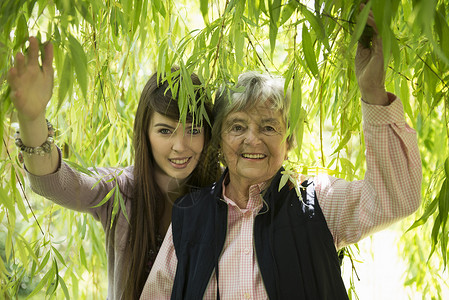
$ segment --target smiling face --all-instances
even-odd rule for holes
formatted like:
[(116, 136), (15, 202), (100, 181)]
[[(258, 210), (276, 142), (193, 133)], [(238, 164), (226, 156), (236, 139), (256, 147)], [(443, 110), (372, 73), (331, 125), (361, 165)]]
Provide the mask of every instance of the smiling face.
[(181, 180), (186, 179), (193, 171), (197, 165), (204, 145), (204, 135), (203, 128), (194, 126), (190, 123), (186, 123), (185, 126), (181, 123), (157, 112), (153, 112), (148, 131), (149, 139), (153, 155), (157, 168), (157, 173), (164, 174), (176, 179)]
[(272, 178), (280, 168), (287, 155), (288, 146), (285, 140), (286, 125), (280, 112), (265, 104), (261, 104), (245, 110), (233, 112), (226, 116), (223, 123), (221, 137), (221, 146), (225, 160), (229, 170), (230, 182), (248, 185), (257, 184)]

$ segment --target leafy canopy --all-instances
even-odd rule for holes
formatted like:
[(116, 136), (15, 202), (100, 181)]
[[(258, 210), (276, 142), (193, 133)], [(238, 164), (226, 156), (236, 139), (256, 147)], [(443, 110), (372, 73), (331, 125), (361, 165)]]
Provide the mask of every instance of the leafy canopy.
[[(24, 170), (17, 160), (13, 137), (16, 116), (11, 104), (5, 74), (12, 64), (14, 52), (25, 51), (28, 36), (35, 35), (54, 44), (55, 87), (46, 115), (58, 129), (57, 143), (63, 151), (63, 157), (82, 171), (91, 166), (110, 166), (132, 164), (131, 134), (134, 115), (143, 85), (151, 73), (167, 71), (174, 65), (179, 66), (182, 76), (196, 71), (211, 96), (219, 85), (234, 82), (241, 71), (256, 70), (284, 76), (293, 96), (290, 122), (297, 130), (297, 147), (291, 152), (289, 165), (305, 174), (324, 172), (351, 180), (360, 178), (364, 172), (364, 160), (359, 93), (355, 79), (353, 61), (356, 43), (364, 29), (368, 8), (372, 9), (382, 36), (387, 70), (387, 89), (402, 98), (408, 121), (418, 132), (423, 166), (423, 205), (417, 219), (403, 239), (403, 252), (411, 263), (405, 284), (413, 291), (426, 291), (427, 295), (441, 297), (440, 280), (430, 274), (447, 267), (449, 194), (448, 175), (448, 113), (449, 49), (448, 2), (440, 0), (371, 0), (364, 11), (359, 10), (360, 1), (326, 0), (307, 1), (291, 0), (220, 0), (216, 1), (128, 0), (2, 0), (0, 4), (0, 113), (3, 142), (1, 146), (0, 227), (0, 297), (12, 298), (22, 296), (78, 298), (82, 297), (104, 298), (106, 285), (104, 239), (102, 230), (92, 217), (60, 208), (28, 191), (24, 179)], [(181, 111), (185, 111), (192, 98), (193, 89), (186, 80), (179, 89), (182, 94)]]

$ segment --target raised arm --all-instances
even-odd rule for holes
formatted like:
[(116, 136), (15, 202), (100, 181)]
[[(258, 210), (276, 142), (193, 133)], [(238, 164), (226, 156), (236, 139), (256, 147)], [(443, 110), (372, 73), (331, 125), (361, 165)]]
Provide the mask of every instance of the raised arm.
[[(39, 49), (38, 40), (31, 36), (29, 40), (30, 46), (25, 56), (21, 53), (16, 53), (14, 65), (8, 72), (8, 81), (11, 88), (11, 99), (18, 113), (18, 117), (20, 128), (20, 135), (23, 145), (34, 148), (43, 145), (46, 141), (49, 133), (45, 116), (46, 107), (52, 95), (53, 81), (53, 69), (52, 65), (53, 55), (53, 47), (51, 43), (46, 43), (41, 54), (42, 60), (42, 66), (39, 65)], [(51, 152), (43, 155), (23, 153), (25, 165), (30, 173), (37, 175), (44, 175), (52, 173), (57, 169), (59, 162), (59, 157), (55, 146), (51, 144)]]
[(356, 74), (362, 98), (363, 127), (366, 149), (366, 172), (363, 180), (349, 182), (344, 180), (325, 175), (315, 177), (317, 196), (337, 248), (352, 244), (369, 235), (384, 228), (417, 210), (421, 201), (421, 190), (422, 170), (416, 132), (406, 124), (402, 103), (395, 95), (385, 92), (385, 73), (382, 43), (371, 11), (367, 23), (373, 28), (374, 34), (370, 46), (359, 43), (355, 60)]

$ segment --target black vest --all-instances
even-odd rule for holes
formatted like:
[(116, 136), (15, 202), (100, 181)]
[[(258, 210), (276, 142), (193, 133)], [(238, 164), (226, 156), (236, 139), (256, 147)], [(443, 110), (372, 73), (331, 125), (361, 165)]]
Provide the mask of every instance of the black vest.
[[(278, 188), (283, 168), (275, 176), (264, 196), (265, 203), (260, 213), (256, 216), (254, 224), (254, 239), (257, 261), (269, 299), (329, 299), (336, 300), (348, 298), (341, 275), (339, 262), (332, 237), (316, 197), (313, 182), (304, 182), (300, 188), (302, 200), (300, 200), (291, 184), (286, 184), (279, 192)], [(197, 300), (202, 298), (214, 269), (218, 271), (218, 262), (225, 242), (227, 231), (227, 204), (220, 199), (222, 194), (222, 182), (225, 177), (226, 171), (220, 181), (212, 186), (184, 196), (177, 201), (173, 208), (172, 222), (173, 240), (178, 261), (171, 299), (188, 300)]]

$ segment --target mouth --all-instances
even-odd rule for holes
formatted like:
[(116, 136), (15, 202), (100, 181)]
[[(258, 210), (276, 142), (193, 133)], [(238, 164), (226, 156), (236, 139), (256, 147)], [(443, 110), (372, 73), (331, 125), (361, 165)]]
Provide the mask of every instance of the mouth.
[(186, 167), (191, 159), (191, 157), (186, 157), (188, 158), (174, 158), (168, 159), (172, 165), (173, 167), (178, 168), (182, 168)]
[(241, 154), (242, 157), (246, 159), (263, 159), (267, 157), (267, 155), (258, 153), (245, 153)]

